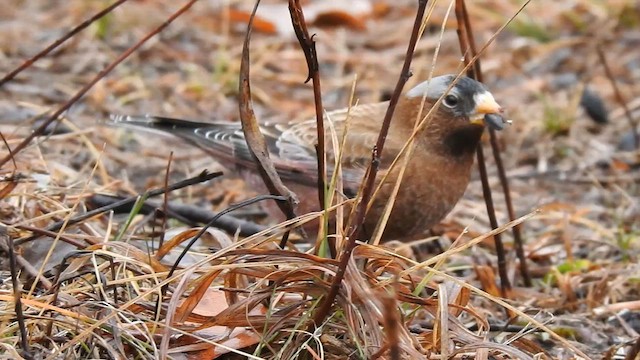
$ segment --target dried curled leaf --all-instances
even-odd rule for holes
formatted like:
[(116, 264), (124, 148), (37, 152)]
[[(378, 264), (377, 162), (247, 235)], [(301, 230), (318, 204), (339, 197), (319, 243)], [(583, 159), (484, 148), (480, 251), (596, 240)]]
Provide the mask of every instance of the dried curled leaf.
[(248, 147), (249, 147), (255, 159), (259, 169), (260, 174), (266, 186), (272, 194), (283, 196), (289, 200), (285, 203), (281, 202), (277, 203), (287, 218), (294, 218), (293, 208), (299, 202), (295, 194), (283, 184), (269, 155), (266, 142), (254, 113), (251, 101), (250, 76), (250, 68), (249, 47), (252, 28), (256, 10), (259, 4), (259, 0), (255, 6), (251, 17), (249, 23), (243, 47), (240, 73), (239, 90), (239, 108), (242, 127)]

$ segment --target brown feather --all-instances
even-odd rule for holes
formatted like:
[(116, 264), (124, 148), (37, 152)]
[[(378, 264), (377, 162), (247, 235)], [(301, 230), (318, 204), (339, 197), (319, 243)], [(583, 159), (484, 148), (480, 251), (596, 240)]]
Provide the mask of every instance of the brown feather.
[[(451, 92), (458, 95), (464, 111), (440, 103), (417, 133), (411, 158), (407, 161), (403, 178), (383, 236), (384, 240), (405, 239), (428, 230), (450, 212), (463, 194), (468, 184), (475, 151), (480, 141), (484, 127), (471, 121), (465, 114), (472, 110), (477, 93), (486, 101), (485, 106), (496, 119), (502, 119), (501, 110), (483, 85), (463, 77), (460, 87)], [(267, 123), (262, 126), (275, 167), (287, 186), (295, 192), (302, 201), (297, 214), (318, 210), (316, 191), (316, 158), (314, 146), (316, 142), (315, 119), (300, 122)], [(367, 214), (365, 225), (366, 235), (371, 235), (383, 213), (401, 170), (399, 165), (389, 169), (413, 133), (415, 124), (427, 115), (437, 100), (432, 93), (441, 96), (454, 76), (435, 77), (431, 86), (425, 82), (413, 89), (398, 103), (381, 158), (380, 171), (376, 179), (377, 183), (385, 179)], [(241, 174), (253, 188), (263, 187), (238, 124), (228, 123), (199, 123), (159, 117), (120, 117), (113, 120), (117, 123), (166, 131), (195, 143), (212, 154), (225, 165), (237, 165)], [(330, 121), (340, 140), (347, 127), (345, 146), (342, 150), (342, 165), (345, 194), (355, 196), (371, 161), (371, 151), (377, 139), (388, 103), (377, 104), (356, 106), (349, 111), (342, 110), (326, 113), (325, 122)], [(331, 144), (327, 144), (328, 173), (331, 177), (337, 157)], [(331, 139), (330, 126), (325, 125), (327, 139)], [(279, 216), (281, 212), (273, 205), (272, 215)], [(424, 92), (431, 96), (424, 99), (418, 95)]]

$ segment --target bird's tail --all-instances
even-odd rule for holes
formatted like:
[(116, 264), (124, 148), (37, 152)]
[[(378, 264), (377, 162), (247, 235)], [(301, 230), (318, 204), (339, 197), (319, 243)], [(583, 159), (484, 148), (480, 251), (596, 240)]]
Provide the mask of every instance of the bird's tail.
[(146, 115), (139, 116), (125, 115), (111, 115), (107, 125), (122, 127), (154, 134), (165, 136), (172, 136), (180, 138), (210, 153), (217, 158), (233, 158), (233, 143), (230, 138), (233, 137), (240, 128), (240, 124), (228, 123), (215, 123), (199, 122), (174, 118)]
[(144, 128), (154, 128), (160, 130), (166, 131), (178, 129), (194, 129), (213, 126), (210, 123), (199, 122), (181, 119), (147, 115), (138, 116), (110, 114), (110, 121), (106, 123), (110, 125), (129, 127)]

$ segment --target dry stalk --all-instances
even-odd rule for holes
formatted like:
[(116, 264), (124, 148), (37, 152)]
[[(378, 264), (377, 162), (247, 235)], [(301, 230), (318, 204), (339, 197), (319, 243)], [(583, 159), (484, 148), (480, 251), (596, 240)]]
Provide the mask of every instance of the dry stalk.
[(314, 320), (310, 330), (313, 331), (313, 327), (320, 326), (328, 315), (334, 301), (341, 287), (341, 284), (344, 277), (349, 260), (356, 245), (356, 240), (361, 236), (367, 207), (375, 184), (375, 179), (380, 162), (380, 158), (383, 151), (384, 145), (394, 111), (406, 82), (411, 75), (410, 66), (418, 39), (419, 32), (422, 22), (428, 0), (418, 0), (418, 7), (414, 24), (401, 73), (389, 103), (377, 141), (372, 151), (372, 159), (371, 164), (365, 176), (365, 183), (362, 193), (362, 197), (355, 213), (355, 219), (349, 229), (347, 242), (343, 250), (340, 255), (340, 264), (331, 285), (330, 291), (325, 298), (314, 316)]
[[(245, 136), (246, 142), (252, 154), (260, 175), (265, 185), (271, 194), (284, 197), (287, 201), (279, 201), (277, 204), (282, 212), (288, 220), (295, 218), (294, 208), (298, 201), (296, 195), (284, 185), (270, 157), (266, 142), (263, 134), (261, 133), (260, 126), (253, 110), (251, 94), (250, 79), (250, 39), (256, 12), (261, 0), (257, 0), (254, 7), (247, 26), (247, 30), (242, 50), (242, 55), (239, 78), (239, 113), (243, 132)], [(285, 248), (289, 234), (288, 230), (283, 236), (280, 245), (281, 248)]]
[(60, 38), (55, 41), (49, 46), (30, 58), (26, 60), (19, 66), (4, 76), (0, 81), (0, 86), (4, 85), (6, 82), (10, 81), (21, 72), (35, 63), (36, 61), (45, 56), (69, 39), (96, 21), (112, 11), (123, 3), (129, 0), (118, 0), (100, 11), (71, 30)]
[(34, 359), (30, 351), (28, 334), (26, 328), (22, 305), (22, 287), (18, 275), (18, 267), (16, 259), (16, 255), (14, 249), (14, 244), (11, 236), (7, 234), (6, 227), (0, 227), (0, 241), (6, 242), (7, 253), (9, 261), (14, 300), (14, 310), (15, 312), (20, 334), (20, 345), (22, 349), (22, 355), (27, 359)]
[[(483, 83), (483, 77), (470, 21), (464, 0), (456, 0), (455, 11), (458, 25), (457, 32), (461, 51), (464, 57), (465, 63), (468, 67), (467, 75)], [(495, 230), (498, 226), (491, 190), (489, 184), (483, 150), (480, 144), (477, 150), (477, 162), (487, 211), (491, 226)], [(498, 171), (509, 215), (509, 220), (513, 221), (516, 217), (513, 209), (508, 182), (500, 154), (499, 144), (494, 130), (489, 128), (491, 146)], [(503, 243), (500, 234), (496, 234), (494, 238), (498, 260), (498, 267), (503, 295), (507, 297), (511, 290), (511, 286), (506, 269), (506, 256)], [(531, 280), (526, 265), (519, 227), (514, 227), (513, 231), (521, 266), (521, 271), (526, 285), (531, 286)]]
[[(325, 149), (326, 145), (324, 126), (324, 113), (322, 98), (319, 67), (315, 41), (309, 33), (300, 2), (299, 0), (289, 0), (289, 10), (291, 17), (294, 30), (306, 59), (308, 70), (308, 77), (305, 82), (312, 80), (313, 86), (316, 117), (317, 139), (316, 147), (318, 170), (318, 192), (320, 209), (326, 210), (326, 179), (327, 175), (326, 166), (326, 153)], [(335, 256), (335, 247), (332, 254)]]

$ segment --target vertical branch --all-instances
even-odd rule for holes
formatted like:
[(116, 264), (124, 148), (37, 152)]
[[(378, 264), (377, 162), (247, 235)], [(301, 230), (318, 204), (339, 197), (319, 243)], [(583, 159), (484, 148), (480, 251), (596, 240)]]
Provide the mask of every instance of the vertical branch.
[(399, 324), (402, 324), (396, 298), (397, 284), (398, 280), (395, 278), (395, 290), (391, 293), (386, 293), (382, 295), (382, 302), (384, 314), (384, 324), (386, 339), (386, 345), (389, 349), (389, 359), (394, 360), (398, 360), (402, 358), (401, 353), (399, 334), (400, 334)]
[(625, 360), (633, 360), (638, 358), (638, 354), (640, 353), (640, 337), (639, 335), (634, 343), (631, 348), (628, 352), (625, 357)]
[[(274, 165), (270, 158), (265, 138), (261, 132), (259, 125), (252, 107), (250, 80), (250, 43), (251, 33), (255, 16), (260, 0), (257, 0), (247, 26), (247, 32), (244, 40), (239, 78), (239, 113), (243, 131), (246, 141), (255, 161), (263, 181), (267, 187), (271, 194), (282, 196), (288, 201), (276, 203), (287, 219), (291, 219), (295, 218), (294, 207), (298, 202), (296, 195), (284, 185), (278, 174)], [(289, 230), (283, 236), (280, 246), (283, 248), (288, 240)]]
[[(469, 18), (464, 0), (456, 0), (456, 16), (458, 24), (458, 35), (461, 51), (464, 55), (465, 64), (469, 65), (471, 58), (475, 59), (469, 68), (467, 75), (483, 83), (483, 77), (475, 43)], [(502, 190), (504, 194), (509, 220), (513, 221), (516, 217), (511, 198), (509, 184), (501, 157), (497, 136), (493, 129), (489, 129), (490, 141), (494, 158), (498, 172)], [(488, 181), (483, 151), (480, 145), (477, 151), (477, 158), (479, 171), (483, 189), (483, 193), (491, 227), (494, 229), (498, 227), (492, 196)], [(506, 257), (500, 233), (494, 236), (498, 261), (498, 267), (503, 295), (507, 295), (511, 288), (506, 267)], [(520, 265), (520, 270), (526, 286), (531, 286), (531, 281), (524, 252), (520, 224), (512, 228), (515, 246)]]
[(633, 136), (635, 148), (638, 149), (640, 146), (640, 136), (637, 124), (634, 119), (624, 98), (616, 83), (615, 78), (608, 64), (608, 62), (600, 44), (596, 45), (596, 49), (599, 59), (603, 66), (607, 77), (610, 82), (613, 89), (616, 100), (623, 108), (625, 115), (631, 129)]
[(319, 67), (314, 37), (310, 36), (307, 27), (299, 0), (289, 0), (289, 10), (291, 17), (294, 30), (297, 38), (304, 53), (308, 69), (308, 76), (305, 83), (312, 79), (313, 87), (316, 116), (317, 136), (317, 144), (318, 182), (318, 193), (320, 206), (322, 210), (326, 209), (325, 199), (326, 183), (326, 169), (325, 146), (326, 148), (324, 125), (324, 118), (320, 82)]
[(372, 158), (371, 163), (364, 180), (365, 184), (362, 191), (362, 197), (359, 203), (355, 205), (357, 207), (354, 220), (348, 231), (348, 238), (344, 249), (340, 255), (339, 264), (328, 294), (325, 298), (314, 316), (314, 323), (310, 326), (320, 326), (328, 315), (334, 301), (338, 293), (354, 248), (356, 244), (356, 240), (361, 236), (366, 212), (367, 206), (371, 198), (380, 161), (381, 156), (392, 118), (394, 112), (405, 84), (411, 75), (410, 66), (418, 39), (421, 26), (428, 0), (418, 0), (418, 7), (410, 39), (406, 53), (402, 70), (390, 100), (376, 144), (372, 151)]
[(20, 342), (23, 356), (28, 359), (34, 359), (30, 352), (27, 332), (22, 308), (21, 295), (21, 285), (18, 276), (16, 257), (13, 240), (7, 232), (6, 227), (2, 227), (0, 230), (0, 241), (6, 242), (7, 252), (9, 259), (12, 284), (15, 304), (14, 309), (20, 333)]
[[(299, 0), (289, 0), (289, 10), (294, 30), (306, 60), (308, 69), (308, 76), (305, 83), (312, 79), (316, 117), (317, 142), (316, 145), (317, 167), (318, 171), (317, 176), (318, 198), (321, 211), (326, 209), (327, 176), (326, 161), (326, 145), (324, 125), (324, 119), (319, 67), (315, 41), (309, 33), (302, 9)], [(331, 256), (335, 258), (337, 253), (334, 237), (328, 240)], [(325, 232), (327, 229), (327, 222), (325, 221)]]

